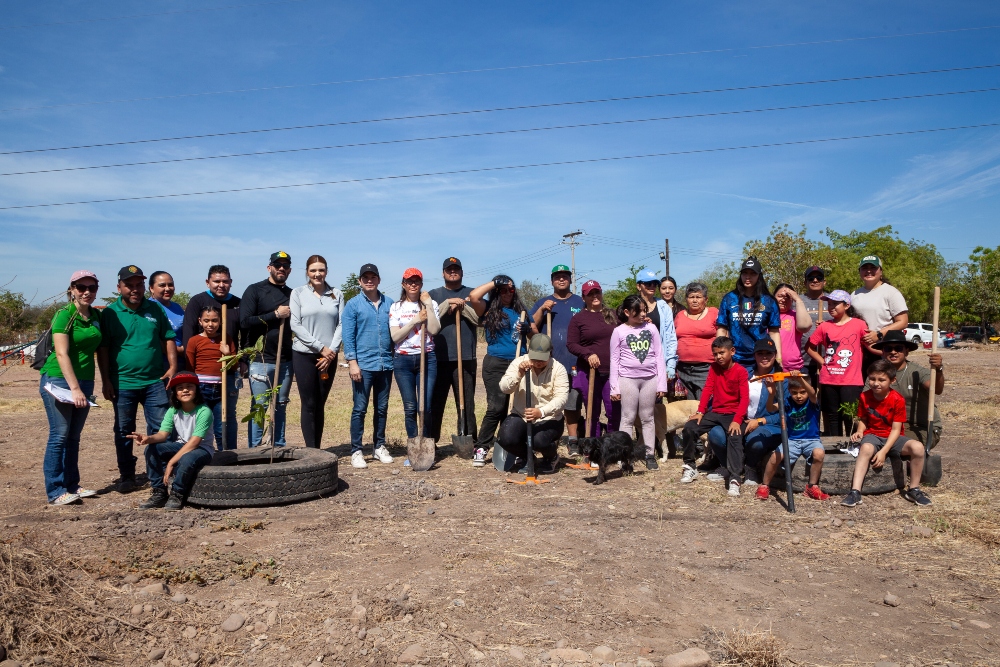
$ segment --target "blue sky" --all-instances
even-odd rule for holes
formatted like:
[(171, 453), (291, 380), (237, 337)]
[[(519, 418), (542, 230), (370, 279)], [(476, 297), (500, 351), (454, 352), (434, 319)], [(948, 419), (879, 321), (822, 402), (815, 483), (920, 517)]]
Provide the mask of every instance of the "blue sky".
[[(988, 2), (780, 3), (775, 2), (551, 3), (347, 3), (316, 0), (262, 4), (249, 0), (72, 2), (0, 0), (0, 152), (515, 106), (999, 64), (1000, 28), (850, 41), (831, 41), (1000, 25), (1000, 5)], [(205, 196), (0, 211), (0, 283), (40, 300), (61, 290), (76, 267), (97, 271), (107, 295), (122, 264), (172, 272), (180, 290), (200, 290), (207, 266), (221, 261), (233, 269), (236, 293), (263, 276), (270, 251), (285, 249), (295, 261), (292, 285), (303, 284), (306, 255), (324, 254), (336, 284), (366, 261), (377, 262), (390, 295), (404, 267), (419, 266), (434, 287), (443, 257), (459, 255), (474, 286), (502, 269), (516, 279), (546, 280), (551, 265), (570, 260), (560, 236), (577, 228), (588, 232), (577, 252), (578, 274), (613, 283), (631, 262), (661, 267), (656, 249), (670, 238), (673, 275), (685, 282), (719, 259), (736, 259), (746, 239), (764, 236), (773, 221), (807, 225), (811, 235), (891, 224), (904, 236), (935, 242), (948, 260), (963, 260), (976, 245), (1000, 245), (1000, 127), (874, 139)], [(342, 180), (785, 142), (1000, 122), (1000, 91), (895, 101), (128, 167), (0, 177), (0, 207)], [(76, 150), (0, 155), (0, 173), (195, 157), (916, 95), (1000, 87), (1000, 68), (814, 85), (724, 92)], [(613, 58), (594, 63), (420, 76), (410, 75)], [(274, 90), (206, 95), (200, 93), (269, 87)], [(626, 241), (602, 244), (595, 236)]]

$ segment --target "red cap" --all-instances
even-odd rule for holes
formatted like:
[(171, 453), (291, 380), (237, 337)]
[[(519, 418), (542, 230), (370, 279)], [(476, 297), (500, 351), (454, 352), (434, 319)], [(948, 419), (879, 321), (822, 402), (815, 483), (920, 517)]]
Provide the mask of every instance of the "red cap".
[(423, 277), (422, 273), (419, 269), (411, 267), (405, 270), (402, 277), (403, 280), (407, 280), (413, 277), (419, 277), (422, 281)]
[(595, 290), (602, 291), (602, 288), (598, 281), (594, 280), (589, 280), (584, 283), (582, 287), (582, 294), (585, 296), (590, 292)]
[(186, 372), (178, 372), (168, 383), (167, 389), (171, 389), (181, 384), (188, 383), (198, 385), (199, 383), (199, 379), (197, 375), (193, 373), (184, 371)]

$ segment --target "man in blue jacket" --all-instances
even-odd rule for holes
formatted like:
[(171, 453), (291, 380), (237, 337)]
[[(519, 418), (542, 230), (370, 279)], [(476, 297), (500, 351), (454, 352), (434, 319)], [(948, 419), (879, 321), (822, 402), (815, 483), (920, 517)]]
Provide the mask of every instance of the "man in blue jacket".
[(393, 300), (379, 291), (380, 277), (376, 266), (370, 263), (362, 266), (359, 272), (360, 293), (346, 303), (341, 319), (344, 357), (348, 361), (353, 393), (353, 406), (350, 425), (351, 443), (351, 465), (356, 468), (367, 468), (362, 445), (365, 419), (371, 394), (375, 394), (375, 406), (373, 418), (374, 444), (373, 457), (383, 463), (393, 463), (386, 446), (385, 432), (390, 391), (393, 373), (393, 346), (389, 326), (389, 310)]

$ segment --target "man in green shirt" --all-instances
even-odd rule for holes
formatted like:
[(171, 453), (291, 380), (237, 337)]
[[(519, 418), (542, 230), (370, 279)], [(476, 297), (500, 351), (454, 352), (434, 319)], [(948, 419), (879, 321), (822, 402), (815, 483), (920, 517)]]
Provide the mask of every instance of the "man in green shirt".
[[(177, 369), (177, 354), (174, 331), (159, 305), (145, 298), (145, 275), (136, 265), (122, 267), (118, 275), (119, 299), (106, 308), (102, 316), (104, 338), (99, 353), (106, 359), (111, 381), (103, 386), (103, 397), (113, 403), (115, 415), (114, 436), (120, 478), (118, 488), (119, 493), (128, 493), (136, 488), (135, 477), (136, 458), (133, 453), (133, 441), (126, 437), (135, 431), (138, 405), (142, 405), (149, 436), (158, 431), (168, 406), (168, 398), (163, 381), (172, 378)], [(168, 368), (164, 369), (163, 353), (167, 356)]]
[[(916, 343), (906, 340), (904, 332), (894, 330), (886, 333), (882, 340), (873, 345), (873, 349), (880, 350), (884, 359), (896, 367), (896, 376), (890, 386), (903, 397), (906, 407), (906, 422), (904, 429), (906, 435), (923, 443), (928, 451), (940, 441), (942, 430), (942, 422), (937, 406), (934, 408), (931, 438), (928, 438), (928, 413), (931, 375), (930, 370), (922, 365), (908, 359), (908, 353), (918, 348)], [(945, 383), (942, 358), (940, 354), (930, 354), (928, 360), (930, 367), (936, 370), (934, 393), (939, 396), (943, 391)]]

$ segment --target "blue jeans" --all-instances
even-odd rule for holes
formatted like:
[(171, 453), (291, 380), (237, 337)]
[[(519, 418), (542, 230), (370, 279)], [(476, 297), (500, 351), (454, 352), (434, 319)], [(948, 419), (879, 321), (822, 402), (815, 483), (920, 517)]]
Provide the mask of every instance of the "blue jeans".
[[(79, 409), (72, 404), (59, 402), (43, 388), (48, 383), (64, 389), (69, 388), (65, 378), (57, 377), (50, 377), (43, 373), (40, 379), (39, 389), (49, 423), (49, 435), (43, 462), (43, 471), (47, 497), (50, 502), (69, 492), (75, 493), (79, 488), (80, 476), (78, 466), (80, 436), (89, 412), (89, 405)], [(77, 383), (84, 394), (89, 396), (93, 393), (94, 382), (81, 380)]]
[(373, 417), (374, 448), (385, 446), (385, 432), (387, 417), (389, 397), (393, 373), (393, 370), (377, 371), (369, 371), (361, 370), (362, 377), (360, 381), (352, 381), (353, 399), (353, 406), (350, 425), (351, 445), (351, 453), (361, 451), (365, 419), (371, 393), (375, 394), (375, 406)]
[(144, 388), (136, 389), (115, 389), (115, 398), (113, 402), (115, 420), (113, 429), (118, 469), (122, 479), (134, 478), (137, 458), (133, 455), (133, 441), (125, 437), (135, 431), (138, 405), (143, 405), (147, 436), (158, 432), (166, 411), (169, 406), (166, 390), (162, 381), (158, 380)]
[[(190, 491), (199, 470), (212, 461), (212, 455), (202, 447), (197, 447), (180, 458), (173, 471), (173, 480), (170, 490), (173, 495), (185, 498)], [(152, 490), (166, 490), (164, 475), (167, 465), (171, 459), (184, 445), (175, 441), (168, 441), (163, 443), (147, 445), (145, 451), (147, 474)]]
[[(752, 468), (758, 468), (761, 462), (776, 449), (781, 446), (781, 431), (779, 425), (765, 424), (756, 428), (749, 434), (744, 436), (744, 466)], [(720, 462), (727, 462), (727, 434), (721, 427), (717, 426), (708, 433), (708, 441)]]
[[(273, 422), (274, 436), (273, 441), (275, 446), (285, 446), (285, 421), (286, 409), (289, 399), (292, 380), (292, 365), (290, 360), (282, 362), (279, 374), (279, 389)], [(252, 403), (267, 403), (267, 398), (258, 400), (257, 396), (271, 389), (276, 365), (272, 363), (252, 362), (249, 367), (250, 383), (252, 394)], [(261, 445), (262, 429), (250, 420), (249, 447), (255, 447)]]
[(420, 355), (405, 355), (395, 354), (393, 362), (393, 371), (398, 389), (401, 395), (405, 416), (405, 426), (408, 439), (417, 437), (418, 433), (417, 415), (419, 410), (419, 397), (422, 388), (425, 399), (423, 419), (423, 436), (427, 436), (430, 430), (431, 408), (430, 399), (436, 379), (437, 361), (434, 351), (426, 352), (426, 379), (421, 383), (419, 370), (420, 366)]
[(237, 449), (237, 435), (238, 423), (236, 417), (236, 405), (238, 394), (238, 390), (236, 386), (236, 378), (231, 374), (227, 376), (228, 386), (226, 432), (227, 443), (223, 443), (222, 434), (222, 384), (211, 384), (201, 383), (200, 387), (206, 404), (213, 412), (213, 426), (217, 451)]

